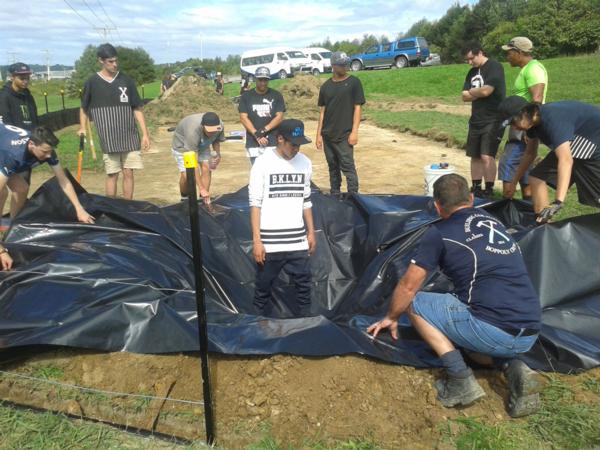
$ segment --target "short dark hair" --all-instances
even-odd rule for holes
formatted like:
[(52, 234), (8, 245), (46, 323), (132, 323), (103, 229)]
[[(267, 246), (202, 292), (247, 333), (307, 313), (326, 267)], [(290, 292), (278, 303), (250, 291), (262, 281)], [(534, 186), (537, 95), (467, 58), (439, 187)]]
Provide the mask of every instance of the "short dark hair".
[(535, 115), (540, 113), (540, 103), (534, 102), (532, 102), (523, 107), (519, 113), (513, 119), (517, 119), (526, 118), (532, 121)]
[(471, 198), (467, 180), (463, 177), (457, 174), (446, 174), (437, 179), (434, 183), (433, 188), (433, 195), (434, 199), (445, 212), (451, 212), (454, 208), (468, 204)]
[(30, 136), (30, 140), (36, 145), (41, 145), (45, 143), (49, 145), (53, 148), (57, 147), (60, 141), (51, 130), (47, 127), (43, 126), (35, 127)]
[(484, 53), (482, 46), (478, 41), (470, 41), (465, 44), (462, 48), (462, 50), (461, 54), (464, 56), (468, 54), (470, 51), (474, 55), (481, 53), (479, 52)]
[(117, 51), (115, 47), (109, 43), (104, 43), (99, 46), (97, 50), (97, 57), (102, 59), (106, 59), (113, 58), (117, 57)]

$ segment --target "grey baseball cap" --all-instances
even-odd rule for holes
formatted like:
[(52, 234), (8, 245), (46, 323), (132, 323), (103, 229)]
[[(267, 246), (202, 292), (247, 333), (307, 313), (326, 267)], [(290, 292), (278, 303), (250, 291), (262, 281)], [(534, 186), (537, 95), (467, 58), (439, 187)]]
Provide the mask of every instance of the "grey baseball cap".
[(256, 69), (255, 74), (255, 78), (258, 79), (270, 79), (270, 71), (267, 67), (261, 66)]
[(337, 51), (333, 53), (332, 54), (330, 60), (331, 61), (331, 65), (340, 66), (348, 66), (350, 63), (350, 57), (344, 52)]

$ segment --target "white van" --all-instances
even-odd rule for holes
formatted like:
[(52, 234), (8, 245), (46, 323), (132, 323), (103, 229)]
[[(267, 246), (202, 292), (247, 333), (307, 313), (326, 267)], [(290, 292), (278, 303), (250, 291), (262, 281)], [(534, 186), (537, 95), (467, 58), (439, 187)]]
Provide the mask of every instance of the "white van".
[(290, 49), (286, 50), (286, 54), (290, 57), (290, 61), (292, 68), (293, 72), (305, 71), (309, 69), (311, 65), (311, 60), (302, 50), (298, 49)]
[[(282, 47), (274, 47), (270, 48), (247, 51), (242, 54), (240, 62), (240, 68), (242, 76), (253, 80), (257, 67), (267, 67), (271, 74), (271, 79), (278, 78), (283, 79), (291, 76), (300, 69), (302, 64), (298, 62), (297, 58), (290, 56), (295, 51), (288, 48)], [(303, 53), (301, 57), (305, 58)]]
[(317, 76), (322, 73), (328, 73), (332, 71), (331, 64), (330, 60), (332, 52), (330, 50), (323, 48), (305, 48), (301, 50), (309, 57), (311, 61), (310, 65), (308, 69), (303, 69), (306, 71), (310, 71), (313, 75)]

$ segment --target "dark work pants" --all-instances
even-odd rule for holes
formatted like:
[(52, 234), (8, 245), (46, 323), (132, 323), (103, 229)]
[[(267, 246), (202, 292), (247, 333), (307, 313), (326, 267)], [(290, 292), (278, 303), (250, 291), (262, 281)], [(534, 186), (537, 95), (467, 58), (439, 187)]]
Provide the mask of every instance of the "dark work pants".
[(347, 191), (350, 193), (357, 193), (359, 189), (359, 183), (353, 155), (353, 148), (345, 138), (340, 142), (333, 142), (323, 136), (324, 151), (329, 170), (331, 193), (334, 194), (340, 193), (342, 180), (341, 171), (345, 175), (347, 183)]
[(307, 251), (295, 251), (291, 252), (280, 252), (267, 254), (265, 264), (258, 266), (257, 277), (255, 285), (255, 294), (253, 304), (261, 313), (266, 304), (271, 301), (272, 286), (282, 269), (290, 277), (296, 288), (296, 296), (301, 315), (307, 315), (310, 313), (311, 277), (309, 258)]

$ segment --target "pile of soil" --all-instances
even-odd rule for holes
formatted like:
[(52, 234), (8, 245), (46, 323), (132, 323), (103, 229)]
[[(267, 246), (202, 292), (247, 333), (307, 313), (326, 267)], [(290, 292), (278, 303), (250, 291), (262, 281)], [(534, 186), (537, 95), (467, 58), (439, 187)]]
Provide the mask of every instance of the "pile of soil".
[(286, 117), (304, 120), (318, 120), (319, 114), (319, 108), (317, 104), (320, 88), (324, 81), (323, 79), (309, 75), (301, 74), (296, 76), (281, 88), (281, 92), (285, 99), (287, 110)]
[(159, 126), (168, 126), (175, 125), (184, 117), (193, 113), (215, 111), (223, 121), (238, 121), (239, 117), (235, 105), (226, 97), (217, 94), (212, 83), (195, 76), (187, 76), (180, 79), (162, 96), (149, 103), (144, 109), (145, 116), (152, 125)]

